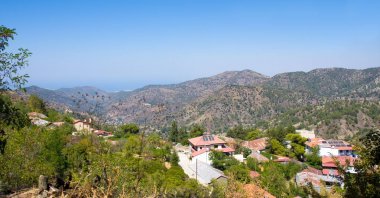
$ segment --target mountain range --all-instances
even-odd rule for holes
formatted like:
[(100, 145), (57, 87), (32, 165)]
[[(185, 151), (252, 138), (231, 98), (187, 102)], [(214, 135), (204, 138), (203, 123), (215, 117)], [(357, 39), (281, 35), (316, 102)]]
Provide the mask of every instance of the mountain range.
[[(92, 87), (80, 87), (50, 90), (34, 86), (26, 88), (28, 94), (37, 94), (50, 105), (61, 110), (69, 110), (84, 114), (91, 114), (110, 124), (117, 124), (133, 122), (141, 124), (147, 124), (156, 128), (161, 128), (167, 126), (175, 119), (181, 126), (187, 126), (193, 124), (201, 124), (216, 132), (224, 132), (229, 128), (236, 125), (253, 126), (264, 128), (280, 125), (287, 125), (291, 124), (300, 128), (314, 129), (320, 135), (326, 137), (349, 137), (366, 128), (379, 128), (380, 124), (379, 114), (380, 78), (380, 68), (372, 68), (361, 70), (338, 68), (327, 68), (325, 69), (316, 69), (309, 72), (294, 72), (284, 73), (269, 77), (250, 70), (236, 71), (229, 71), (214, 76), (192, 80), (177, 84), (165, 85), (151, 85), (131, 91), (113, 92), (108, 92)], [(343, 113), (350, 108), (353, 112)]]

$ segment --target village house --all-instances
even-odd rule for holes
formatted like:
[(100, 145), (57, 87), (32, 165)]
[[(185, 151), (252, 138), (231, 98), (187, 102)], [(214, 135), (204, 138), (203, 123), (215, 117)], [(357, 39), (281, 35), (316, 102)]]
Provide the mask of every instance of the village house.
[(35, 119), (31, 119), (31, 123), (34, 125), (43, 127), (48, 126), (51, 124), (50, 122), (43, 119), (37, 118), (33, 118)]
[(319, 155), (322, 156), (355, 156), (355, 154), (353, 152), (353, 147), (348, 143), (342, 140), (323, 140), (318, 143), (319, 148)]
[(111, 137), (114, 135), (112, 133), (107, 131), (101, 130), (96, 130), (95, 129), (94, 134), (100, 137)]
[(211, 180), (216, 180), (217, 182), (226, 183), (227, 183), (227, 178), (222, 171), (219, 170), (214, 168), (210, 165), (201, 161), (196, 161), (192, 163), (191, 163), (189, 167), (192, 171), (197, 181), (204, 185), (207, 185), (211, 183), (213, 181)]
[(274, 160), (273, 161), (283, 164), (287, 164), (292, 161), (289, 157), (279, 156), (275, 156), (278, 158)]
[(315, 132), (314, 131), (306, 130), (296, 130), (297, 135), (298, 134), (302, 137), (309, 139), (313, 139), (317, 136), (315, 136)]
[(313, 138), (311, 139), (307, 139), (309, 140), (305, 142), (305, 152), (307, 153), (311, 153), (314, 148), (318, 147), (318, 146), (322, 141), (326, 141), (322, 138)]
[(208, 164), (212, 164), (209, 158), (209, 153), (213, 150), (221, 151), (222, 152), (228, 155), (233, 155), (235, 150), (227, 146), (226, 142), (218, 137), (208, 132), (206, 132), (201, 136), (189, 139), (191, 152), (191, 156), (193, 160), (197, 160), (202, 161)]
[(84, 121), (79, 120), (75, 120), (73, 124), (73, 125), (77, 132), (87, 132), (87, 133), (91, 132), (91, 119), (88, 123), (85, 119)]
[(51, 124), (49, 121), (45, 120), (47, 117), (47, 116), (41, 113), (35, 112), (31, 112), (27, 114), (29, 115), (28, 116), (32, 124), (38, 126), (47, 126)]
[(324, 175), (318, 170), (310, 167), (296, 174), (296, 184), (299, 186), (308, 186), (310, 183), (315, 191), (316, 190), (319, 194), (322, 190), (322, 188), (324, 188), (329, 191), (334, 184), (339, 184), (339, 180), (337, 178), (326, 175)]
[(322, 165), (323, 169), (322, 171), (323, 175), (326, 175), (334, 177), (338, 177), (341, 175), (338, 170), (338, 166), (342, 166), (347, 172), (352, 173), (356, 173), (354, 166), (355, 158), (351, 156), (323, 156), (322, 159)]
[(314, 138), (305, 142), (305, 152), (307, 153), (311, 153), (313, 148), (319, 147), (319, 156), (351, 156), (356, 157), (355, 152), (354, 154), (353, 148), (350, 144), (342, 140), (335, 140), (329, 139), (331, 140), (325, 140), (321, 138)]
[(256, 151), (252, 151), (252, 153), (247, 157), (250, 157), (257, 160), (259, 163), (269, 162), (269, 159), (266, 157), (262, 155), (258, 152)]
[(242, 142), (242, 146), (246, 148), (251, 149), (253, 151), (259, 152), (259, 153), (263, 150), (265, 150), (268, 145), (267, 143), (268, 139), (267, 137), (263, 137), (265, 138), (254, 139), (256, 140), (246, 141)]

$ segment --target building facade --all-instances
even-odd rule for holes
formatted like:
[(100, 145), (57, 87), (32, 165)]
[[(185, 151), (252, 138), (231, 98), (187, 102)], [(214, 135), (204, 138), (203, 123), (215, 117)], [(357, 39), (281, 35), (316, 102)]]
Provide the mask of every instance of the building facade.
[(213, 150), (221, 151), (222, 152), (228, 155), (233, 155), (235, 150), (227, 146), (226, 142), (215, 135), (210, 134), (212, 133), (206, 132), (208, 133), (205, 133), (201, 136), (189, 139), (190, 146), (191, 152), (191, 156), (193, 160), (199, 160), (208, 164), (211, 164), (211, 161), (209, 159), (209, 153)]

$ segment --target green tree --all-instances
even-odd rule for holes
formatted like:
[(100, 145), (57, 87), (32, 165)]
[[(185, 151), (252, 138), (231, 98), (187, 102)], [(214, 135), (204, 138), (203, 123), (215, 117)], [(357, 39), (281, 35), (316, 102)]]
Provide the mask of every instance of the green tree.
[(22, 88), (22, 87), (27, 81), (28, 75), (26, 74), (23, 75), (19, 74), (20, 69), (22, 69), (28, 65), (28, 58), (31, 54), (27, 49), (19, 48), (16, 53), (8, 52), (6, 50), (9, 44), (9, 40), (13, 40), (16, 34), (15, 29), (11, 29), (0, 25), (0, 90), (5, 90)]
[(18, 127), (22, 127), (27, 125), (30, 123), (26, 115), (17, 108), (13, 106), (12, 102), (8, 100), (4, 95), (4, 91), (14, 89), (21, 88), (27, 81), (28, 75), (26, 74), (23, 75), (19, 74), (20, 70), (28, 65), (27, 58), (32, 54), (26, 49), (19, 48), (17, 53), (7, 52), (6, 50), (9, 45), (9, 40), (13, 40), (16, 34), (15, 29), (11, 29), (4, 26), (0, 26), (0, 154), (4, 153), (5, 146), (7, 142), (7, 135), (5, 129), (6, 126), (10, 126), (11, 128)]
[(245, 147), (241, 147), (242, 153), (244, 158), (247, 158), (252, 152), (253, 151)]
[(260, 168), (258, 160), (250, 157), (248, 157), (246, 163), (247, 163), (247, 167), (251, 170), (253, 171), (257, 171), (259, 172), (261, 171)]
[(47, 111), (44, 101), (36, 95), (33, 95), (33, 94), (29, 96), (28, 101), (28, 105), (31, 111), (45, 114), (47, 113)]
[(169, 140), (173, 142), (178, 142), (178, 138), (179, 134), (178, 126), (176, 121), (173, 121), (170, 128), (169, 133)]
[(30, 125), (30, 121), (27, 115), (15, 106), (12, 102), (9, 97), (4, 94), (0, 94), (0, 154), (3, 154), (7, 143), (7, 135), (6, 131), (12, 129), (19, 129), (24, 127)]
[(234, 158), (230, 156), (228, 156), (222, 152), (214, 150), (212, 150), (210, 154), (210, 160), (212, 161), (212, 165), (213, 167), (223, 171), (234, 165), (238, 165), (240, 162)]
[(239, 126), (236, 126), (232, 128), (230, 128), (227, 132), (227, 136), (229, 137), (243, 139), (245, 138), (247, 134), (242, 125), (237, 125)]
[(190, 138), (192, 138), (197, 137), (202, 135), (206, 130), (204, 127), (198, 124), (195, 124), (191, 126), (190, 131), (190, 136), (189, 134)]
[(138, 134), (140, 130), (138, 125), (133, 123), (129, 123), (129, 124), (122, 125), (120, 128), (122, 132), (127, 133), (134, 134)]
[(294, 127), (289, 127), (285, 128), (281, 127), (275, 127), (277, 128), (272, 128), (267, 130), (267, 134), (270, 139), (275, 139), (279, 141), (279, 142), (283, 142), (284, 141), (286, 136), (288, 133), (292, 133)]
[(67, 162), (63, 152), (63, 149), (66, 144), (66, 135), (71, 132), (64, 128), (50, 130), (34, 127), (27, 128), (23, 128), (19, 130), (14, 130), (8, 133), (8, 137), (6, 147), (3, 155), (0, 155), (0, 164), (2, 164), (2, 168), (0, 170), (0, 181), (7, 182), (7, 188), (13, 191), (30, 186), (35, 185), (38, 177), (41, 174), (52, 177), (58, 176), (63, 177), (67, 169)]
[(288, 193), (287, 185), (287, 181), (284, 175), (283, 171), (276, 162), (269, 162), (264, 165), (264, 171), (261, 173), (260, 178), (261, 185), (272, 194), (277, 197), (285, 197)]
[(271, 153), (275, 153), (274, 154), (283, 156), (287, 154), (287, 149), (276, 139), (271, 139), (270, 142), (270, 147), (269, 145)]
[(140, 131), (140, 129), (138, 125), (134, 123), (127, 123), (129, 124), (125, 124), (119, 127), (118, 128), (115, 134), (115, 136), (120, 138), (125, 137), (127, 137), (132, 134), (138, 134)]
[(236, 164), (238, 165), (233, 165), (231, 166), (225, 171), (227, 175), (233, 176), (235, 179), (243, 183), (248, 183), (250, 180), (249, 170), (245, 165), (241, 164)]
[[(358, 151), (360, 156), (360, 160), (355, 163), (355, 169), (357, 173), (353, 174), (346, 172), (344, 176), (345, 190), (344, 197), (367, 197), (371, 198), (374, 197), (378, 197), (380, 193), (380, 168), (379, 170), (380, 162), (380, 131), (372, 130), (360, 138), (361, 144), (357, 146)], [(346, 171), (340, 170), (344, 172)]]
[(317, 147), (312, 149), (311, 153), (305, 155), (306, 163), (307, 163), (312, 166), (316, 168), (320, 169), (322, 164), (321, 157), (319, 155), (319, 148)]
[(253, 130), (248, 132), (246, 138), (245, 136), (245, 140), (253, 140), (261, 137), (261, 131), (259, 129), (255, 129)]
[(285, 139), (297, 144), (300, 144), (298, 145), (304, 146), (304, 144), (307, 140), (307, 138), (305, 138), (298, 134), (294, 133), (288, 133), (285, 138)]

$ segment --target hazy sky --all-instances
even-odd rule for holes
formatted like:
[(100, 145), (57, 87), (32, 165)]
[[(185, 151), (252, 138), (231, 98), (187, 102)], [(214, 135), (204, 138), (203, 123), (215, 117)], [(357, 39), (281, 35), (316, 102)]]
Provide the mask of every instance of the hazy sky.
[(157, 0), (132, 0), (128, 1), (104, 0), (72, 0), (36, 1), (1, 0), (0, 24), (16, 29), (18, 34), (15, 41), (11, 43), (11, 48), (24, 47), (32, 51), (33, 55), (30, 59), (30, 66), (24, 71), (30, 74), (29, 83), (51, 89), (84, 85), (92, 85), (108, 90), (125, 90), (137, 88), (149, 84), (158, 84), (175, 83), (216, 74), (228, 70), (250, 69), (270, 76), (287, 71), (307, 71), (321, 67), (367, 68), (380, 66), (380, 1), (355, 0), (351, 1), (337, 0), (241, 1), (225, 0), (175, 0), (171, 1)]

